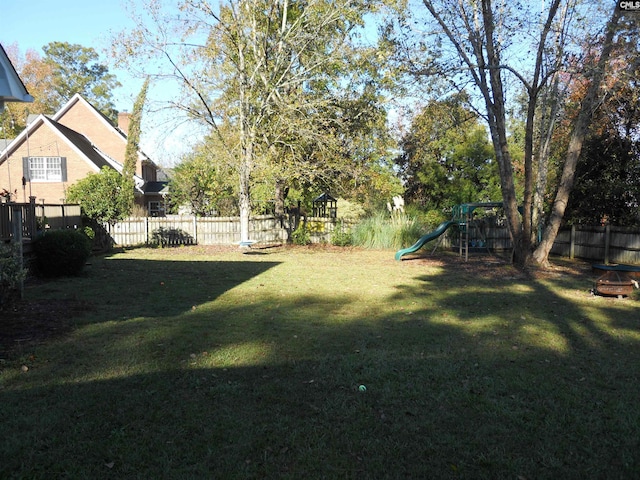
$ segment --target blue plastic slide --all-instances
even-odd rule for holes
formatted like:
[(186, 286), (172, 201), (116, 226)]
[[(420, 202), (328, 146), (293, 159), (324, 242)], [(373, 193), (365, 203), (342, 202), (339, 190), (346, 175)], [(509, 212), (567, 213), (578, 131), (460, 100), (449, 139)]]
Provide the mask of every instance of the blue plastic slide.
[(410, 247), (403, 249), (399, 250), (395, 255), (395, 260), (400, 260), (403, 255), (415, 252), (421, 248), (427, 243), (443, 234), (450, 226), (458, 224), (454, 221), (445, 221), (438, 226), (434, 231), (427, 234), (423, 236), (414, 244)]

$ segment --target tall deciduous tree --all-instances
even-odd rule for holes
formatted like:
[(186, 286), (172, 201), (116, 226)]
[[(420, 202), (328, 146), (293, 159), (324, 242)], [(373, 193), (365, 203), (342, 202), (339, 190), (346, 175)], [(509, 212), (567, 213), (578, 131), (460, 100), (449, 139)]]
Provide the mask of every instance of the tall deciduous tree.
[(51, 72), (53, 76), (49, 79), (53, 92), (52, 97), (48, 99), (55, 112), (76, 93), (80, 93), (99, 110), (112, 120), (116, 120), (117, 113), (112, 101), (112, 91), (120, 85), (115, 76), (109, 72), (108, 67), (99, 61), (99, 55), (94, 49), (77, 44), (70, 44), (66, 42), (51, 42), (43, 47), (44, 55), (42, 60)]
[[(565, 220), (569, 222), (598, 224), (603, 221), (619, 225), (635, 225), (640, 219), (640, 95), (637, 90), (640, 74), (640, 45), (637, 41), (640, 25), (635, 14), (621, 18), (619, 32), (612, 51), (609, 70), (603, 82), (605, 94), (591, 118), (591, 129), (585, 141), (576, 170), (575, 184), (567, 206)], [(577, 114), (568, 108), (553, 141), (562, 155), (567, 148), (566, 141)], [(590, 82), (586, 81), (570, 83), (569, 98), (572, 105), (579, 105), (586, 94)], [(585, 44), (584, 51), (590, 51), (593, 47)]]
[[(176, 100), (175, 105), (193, 117), (204, 121), (219, 135), (225, 147), (236, 159), (239, 180), (240, 242), (249, 241), (249, 219), (251, 199), (251, 177), (258, 165), (272, 164), (274, 156), (290, 158), (286, 165), (309, 161), (307, 146), (315, 136), (315, 147), (322, 146), (323, 129), (338, 117), (327, 118), (323, 114), (334, 100), (329, 93), (344, 85), (344, 71), (353, 68), (349, 61), (354, 51), (354, 36), (363, 24), (363, 16), (373, 5), (365, 0), (222, 0), (216, 9), (204, 0), (185, 0), (180, 5), (180, 12), (174, 24), (153, 1), (147, 4), (149, 17), (154, 20), (152, 29), (143, 26), (125, 41), (122, 57), (158, 54), (168, 62), (187, 93), (184, 99)], [(221, 126), (225, 122), (235, 127), (233, 138), (226, 138)], [(292, 143), (290, 133), (296, 130), (302, 134)], [(313, 151), (313, 160), (319, 160), (324, 151)]]
[[(600, 85), (619, 15), (616, 7), (607, 24), (606, 33), (599, 54), (583, 60), (582, 73), (591, 79), (590, 94), (586, 96), (580, 108), (581, 113), (576, 120), (571, 146), (566, 158), (564, 172), (543, 240), (531, 258), (531, 243), (533, 236), (533, 202), (536, 177), (534, 173), (535, 154), (543, 154), (542, 149), (535, 151), (535, 122), (543, 92), (549, 89), (555, 73), (566, 67), (565, 60), (569, 48), (567, 31), (576, 32), (576, 26), (569, 23), (584, 13), (585, 6), (570, 2), (565, 11), (560, 0), (553, 0), (540, 6), (524, 2), (495, 3), (491, 0), (476, 0), (467, 2), (422, 0), (429, 17), (435, 24), (437, 37), (421, 43), (431, 55), (429, 64), (411, 65), (414, 74), (443, 75), (457, 87), (464, 85), (473, 86), (478, 95), (476, 105), (484, 114), (489, 127), (500, 172), (502, 195), (517, 264), (525, 264), (530, 258), (540, 264), (545, 264), (562, 217), (572, 182), (576, 159), (589, 124), (589, 116), (597, 101)], [(521, 217), (518, 211), (518, 198), (515, 186), (512, 152), (509, 147), (508, 110), (513, 87), (516, 82), (525, 90), (524, 175), (523, 213)], [(582, 19), (580, 26), (602, 27)]]
[(410, 129), (401, 142), (402, 154), (395, 160), (400, 170), (406, 190), (405, 196), (407, 200), (427, 208), (438, 209), (465, 202), (494, 201), (500, 198), (499, 177), (492, 147), (488, 140), (486, 129), (480, 122), (477, 114), (464, 106), (466, 95), (455, 95), (448, 99), (429, 102), (414, 118)]
[(32, 104), (9, 104), (6, 112), (2, 114), (4, 128), (12, 126), (12, 133), (17, 133), (25, 127), (28, 113), (51, 115), (58, 111), (75, 93), (79, 93), (115, 123), (117, 115), (112, 99), (113, 90), (121, 85), (115, 76), (108, 71), (108, 67), (100, 61), (98, 53), (92, 48), (64, 42), (51, 42), (43, 47), (44, 57), (33, 50), (28, 50), (23, 57), (17, 44), (9, 46), (7, 52), (29, 92), (35, 98)]
[(540, 244), (533, 253), (533, 258), (536, 263), (544, 265), (548, 262), (548, 256), (559, 231), (574, 183), (577, 164), (581, 154), (583, 145), (588, 133), (593, 113), (597, 107), (601, 96), (600, 89), (614, 44), (614, 39), (622, 12), (616, 6), (605, 28), (605, 35), (601, 42), (601, 50), (596, 60), (588, 73), (589, 83), (585, 96), (582, 101), (569, 139), (567, 152), (564, 161), (562, 172), (547, 225), (544, 230)]

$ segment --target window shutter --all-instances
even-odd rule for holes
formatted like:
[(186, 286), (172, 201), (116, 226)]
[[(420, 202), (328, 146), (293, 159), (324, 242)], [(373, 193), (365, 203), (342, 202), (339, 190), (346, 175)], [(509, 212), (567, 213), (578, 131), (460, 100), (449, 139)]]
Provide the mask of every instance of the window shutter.
[(29, 157), (24, 157), (22, 158), (23, 164), (23, 177), (28, 181), (30, 181), (29, 168)]
[(67, 158), (65, 157), (61, 157), (61, 181), (63, 182), (67, 182)]

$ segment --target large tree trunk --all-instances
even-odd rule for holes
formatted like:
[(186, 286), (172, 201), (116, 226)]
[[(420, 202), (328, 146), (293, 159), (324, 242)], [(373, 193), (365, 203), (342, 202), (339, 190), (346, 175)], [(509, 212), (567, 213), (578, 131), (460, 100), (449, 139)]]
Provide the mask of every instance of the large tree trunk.
[[(500, 172), (500, 177), (504, 208), (514, 249), (514, 262), (521, 265), (526, 264), (529, 248), (529, 244), (523, 236), (523, 226), (518, 209), (512, 162), (508, 144), (504, 91), (501, 74), (500, 63), (500, 54), (494, 43), (494, 23), (491, 0), (482, 0), (482, 12), (484, 25), (487, 57), (487, 66), (489, 73), (490, 89), (485, 85), (479, 85), (485, 98), (485, 102), (489, 116), (489, 122), (492, 139)], [(479, 60), (483, 57), (479, 50), (476, 55)]]
[(246, 244), (249, 240), (249, 228), (250, 206), (250, 184), (251, 170), (253, 151), (253, 144), (250, 142), (246, 142), (249, 143), (245, 147), (242, 156), (239, 175), (239, 199), (240, 221), (240, 244)]
[(285, 208), (285, 201), (287, 196), (288, 190), (284, 179), (278, 179), (275, 183), (275, 188), (274, 203), (275, 201), (274, 209), (274, 213), (276, 217), (281, 218), (284, 216)]
[(601, 54), (588, 89), (582, 104), (571, 136), (560, 183), (556, 195), (548, 224), (545, 229), (541, 242), (532, 255), (532, 261), (539, 265), (544, 266), (548, 264), (548, 257), (560, 227), (574, 182), (575, 174), (583, 143), (589, 129), (593, 110), (597, 107), (600, 85), (604, 76), (604, 72), (613, 46), (613, 40), (620, 16), (620, 11), (616, 6), (607, 26), (606, 34)]

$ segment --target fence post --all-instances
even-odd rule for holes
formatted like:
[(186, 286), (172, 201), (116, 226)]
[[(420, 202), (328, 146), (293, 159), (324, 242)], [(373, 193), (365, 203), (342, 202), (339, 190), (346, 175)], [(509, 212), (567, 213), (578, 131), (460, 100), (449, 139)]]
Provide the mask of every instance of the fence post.
[[(36, 207), (36, 196), (29, 196), (29, 205), (28, 209), (29, 211), (27, 217), (29, 231), (29, 235), (31, 239), (35, 239), (37, 231)], [(44, 214), (44, 205), (43, 207), (43, 216)], [(43, 225), (44, 227), (44, 220)]]
[(610, 237), (611, 233), (610, 226), (608, 223), (605, 227), (605, 236), (604, 259), (604, 263), (607, 264), (609, 263)]
[[(22, 209), (19, 207), (14, 209), (13, 222), (13, 241), (16, 242), (18, 251), (17, 254), (19, 258), (19, 268), (21, 272), (23, 268), (23, 234), (22, 236), (23, 228), (23, 222)], [(19, 291), (20, 299), (22, 300), (24, 296), (24, 282), (21, 278), (19, 286)]]
[(574, 259), (575, 255), (575, 245), (576, 229), (575, 225), (571, 225), (570, 242), (570, 259)]
[(199, 244), (198, 239), (197, 219), (197, 215), (193, 215), (193, 236), (195, 244)]

